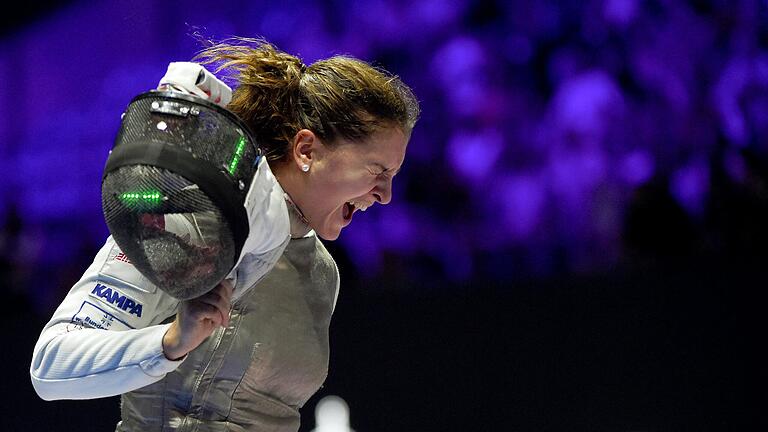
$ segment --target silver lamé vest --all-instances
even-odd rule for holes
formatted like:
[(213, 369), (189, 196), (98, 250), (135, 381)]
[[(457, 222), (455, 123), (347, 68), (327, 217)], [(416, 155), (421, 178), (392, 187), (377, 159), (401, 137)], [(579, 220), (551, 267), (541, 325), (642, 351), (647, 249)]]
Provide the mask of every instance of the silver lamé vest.
[[(233, 305), (229, 327), (221, 328), (188, 355), (182, 365), (159, 382), (123, 395), (121, 407), (122, 420), (117, 427), (117, 431), (216, 431), (296, 432), (300, 423), (299, 409), (319, 389), (327, 375), (329, 352), (328, 331), (338, 283), (338, 272), (334, 261), (317, 237), (313, 234), (302, 238), (292, 238), (272, 270)], [(297, 225), (292, 213), (292, 236)]]

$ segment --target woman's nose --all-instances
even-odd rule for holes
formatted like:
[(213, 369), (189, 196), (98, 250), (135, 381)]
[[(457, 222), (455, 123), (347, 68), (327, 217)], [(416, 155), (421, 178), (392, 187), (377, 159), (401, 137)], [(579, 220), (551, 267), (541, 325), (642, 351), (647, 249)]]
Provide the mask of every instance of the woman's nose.
[(377, 188), (374, 192), (374, 195), (379, 203), (384, 205), (390, 203), (392, 196), (392, 177), (387, 177)]

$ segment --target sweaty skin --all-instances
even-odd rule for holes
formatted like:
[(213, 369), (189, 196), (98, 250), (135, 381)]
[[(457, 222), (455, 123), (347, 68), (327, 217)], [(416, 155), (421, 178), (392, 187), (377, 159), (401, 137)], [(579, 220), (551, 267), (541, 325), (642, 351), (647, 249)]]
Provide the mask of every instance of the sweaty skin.
[[(335, 146), (327, 146), (310, 130), (300, 130), (294, 138), (291, 162), (275, 167), (275, 174), (282, 186), (291, 197), (318, 235), (325, 240), (336, 240), (342, 229), (351, 222), (351, 215), (345, 219), (345, 205), (350, 202), (357, 203), (354, 210), (359, 209), (358, 205), (366, 208), (374, 203), (388, 204), (392, 197), (392, 179), (402, 166), (409, 137), (397, 126), (378, 131), (360, 144), (339, 138)], [(300, 170), (303, 164), (310, 166), (307, 172)]]

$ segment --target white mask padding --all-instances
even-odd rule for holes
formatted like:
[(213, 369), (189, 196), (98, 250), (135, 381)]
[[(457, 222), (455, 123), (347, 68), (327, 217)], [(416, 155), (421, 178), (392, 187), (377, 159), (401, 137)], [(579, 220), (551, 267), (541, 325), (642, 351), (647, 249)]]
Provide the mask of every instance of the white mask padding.
[(217, 104), (224, 107), (231, 101), (232, 95), (232, 89), (199, 64), (191, 62), (171, 62), (165, 74), (161, 79), (158, 86), (170, 85)]

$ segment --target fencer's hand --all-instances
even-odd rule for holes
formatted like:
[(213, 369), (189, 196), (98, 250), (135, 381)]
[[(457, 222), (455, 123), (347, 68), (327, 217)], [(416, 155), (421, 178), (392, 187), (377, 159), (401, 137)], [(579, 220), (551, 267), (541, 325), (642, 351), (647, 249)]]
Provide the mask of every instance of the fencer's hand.
[(159, 82), (158, 89), (172, 89), (189, 93), (210, 101), (224, 107), (231, 101), (232, 96), (232, 92), (231, 88), (202, 66), (199, 64), (191, 62), (173, 62), (169, 64), (166, 74)]
[(163, 337), (162, 343), (165, 356), (171, 360), (178, 360), (201, 344), (219, 326), (226, 327), (229, 323), (229, 316), (233, 287), (230, 281), (225, 280), (208, 293), (194, 299), (182, 301), (175, 319)]

